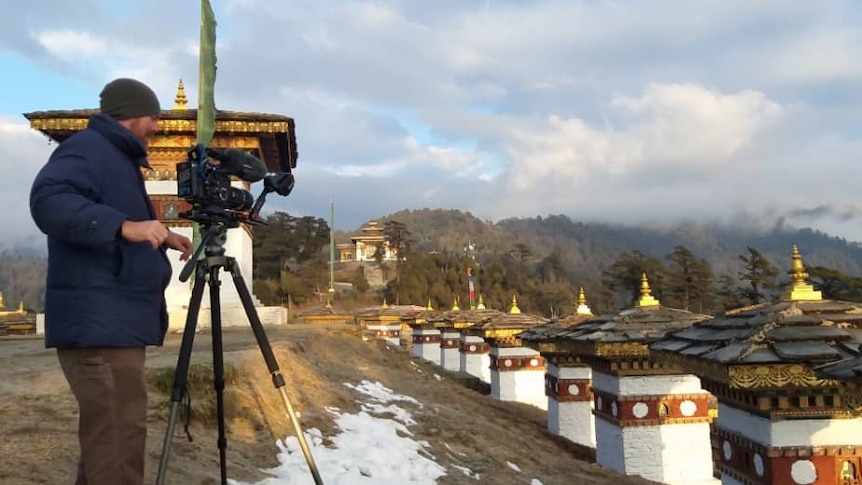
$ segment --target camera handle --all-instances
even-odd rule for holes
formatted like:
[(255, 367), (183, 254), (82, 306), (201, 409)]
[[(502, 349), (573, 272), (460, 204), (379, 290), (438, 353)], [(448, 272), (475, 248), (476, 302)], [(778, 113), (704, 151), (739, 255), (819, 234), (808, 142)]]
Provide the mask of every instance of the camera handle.
[[(225, 387), (221, 317), (219, 269), (224, 268), (230, 272), (235, 286), (273, 382), (274, 387), (279, 391), (315, 484), (319, 485), (323, 483), (285, 388), (285, 380), (280, 370), (268, 339), (235, 259), (224, 255), (223, 244), (227, 228), (220, 226), (207, 227), (195, 257), (185, 266), (197, 269), (174, 378), (169, 416), (155, 485), (163, 485), (179, 407), (186, 389), (188, 373), (196, 327), (207, 276), (210, 291), (214, 385), (216, 397), (221, 484), (227, 485), (226, 453), (227, 441), (225, 434), (223, 391)], [(201, 247), (206, 248), (205, 259), (196, 259)]]

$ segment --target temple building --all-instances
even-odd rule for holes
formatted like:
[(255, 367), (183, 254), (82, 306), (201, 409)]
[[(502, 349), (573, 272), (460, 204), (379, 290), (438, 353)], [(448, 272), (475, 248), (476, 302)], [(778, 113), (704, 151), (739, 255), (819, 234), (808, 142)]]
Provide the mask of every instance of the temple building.
[[(401, 316), (402, 328), (404, 332), (402, 346), (409, 348), (412, 356), (440, 365), (442, 364), (441, 357), (441, 336), (440, 325), (445, 325), (448, 320), (449, 310), (434, 309), (429, 300), (425, 309), (419, 312), (408, 313)], [(452, 311), (456, 311), (454, 306)]]
[[(177, 177), (176, 164), (186, 160), (188, 150), (196, 144), (197, 110), (189, 108), (182, 81), (180, 80), (172, 108), (161, 111), (158, 131), (148, 147), (148, 159), (151, 169), (143, 172), (147, 190), (159, 219), (174, 232), (193, 238), (193, 222), (180, 218), (179, 214), (191, 206), (177, 195)], [(282, 115), (218, 110), (216, 114), (215, 131), (209, 146), (215, 148), (240, 148), (263, 160), (270, 172), (283, 171), (285, 167), (293, 168), (296, 161), (296, 139), (293, 119)], [(54, 142), (60, 143), (71, 135), (86, 128), (89, 118), (99, 112), (96, 108), (79, 110), (30, 112), (24, 115), (30, 122), (31, 127), (41, 132)], [(173, 276), (166, 295), (172, 328), (182, 328), (191, 294), (191, 282), (179, 282), (178, 276), (186, 263), (179, 260), (178, 252), (168, 251), (173, 270)], [(252, 229), (244, 224), (239, 228), (228, 230), (224, 246), (226, 255), (234, 257), (251, 294), (252, 286)], [(222, 318), (224, 325), (248, 324), (229, 274), (226, 274), (221, 285)], [(270, 309), (257, 308), (263, 323), (283, 323), (283, 314), (275, 307)], [(205, 291), (199, 321), (203, 326), (209, 323), (209, 293)], [(249, 183), (236, 179), (232, 182), (235, 187), (250, 190)]]
[(361, 329), (365, 335), (386, 341), (395, 346), (401, 346), (402, 319), (410, 315), (417, 314), (425, 310), (423, 307), (412, 305), (389, 305), (384, 298), (382, 305), (362, 309), (354, 313), (354, 324)]
[(361, 234), (351, 237), (351, 242), (336, 245), (336, 249), (338, 253), (338, 261), (343, 262), (349, 262), (376, 261), (375, 255), (379, 252), (383, 261), (395, 261), (397, 257), (395, 248), (391, 248), (382, 228), (377, 221), (371, 221), (360, 229)]
[(467, 357), (481, 351), (480, 346), (487, 349), (487, 357), (491, 396), (502, 401), (514, 401), (532, 405), (547, 410), (547, 400), (544, 394), (544, 381), (545, 363), (538, 352), (523, 345), (517, 335), (528, 329), (548, 322), (547, 318), (522, 313), (517, 302), (517, 298), (514, 294), (508, 312), (496, 314), (483, 323), (472, 325), (463, 329), (465, 339), (460, 345)]
[(16, 309), (6, 308), (2, 291), (0, 293), (0, 335), (16, 335), (31, 334), (36, 332), (37, 318), (37, 314), (26, 311), (24, 307), (23, 301), (20, 301)]
[[(552, 386), (550, 403), (559, 402), (558, 418), (568, 420), (557, 425), (562, 436), (580, 433), (573, 441), (589, 446), (595, 439), (596, 462), (602, 466), (626, 475), (639, 475), (650, 480), (675, 485), (703, 485), (715, 483), (710, 442), (709, 392), (703, 390), (697, 376), (655, 359), (649, 348), (650, 343), (661, 339), (668, 333), (688, 327), (712, 317), (662, 306), (652, 294), (646, 274), (641, 281), (641, 295), (635, 306), (615, 314), (582, 319), (575, 317), (574, 323), (552, 331), (546, 328), (539, 338), (530, 339), (558, 369), (549, 373), (548, 386)], [(586, 422), (589, 418), (590, 408), (584, 404), (562, 407), (570, 398), (577, 403), (585, 393), (592, 396), (593, 401), (594, 431)], [(563, 430), (567, 425), (577, 426), (575, 430)], [(591, 373), (583, 371), (583, 365), (589, 366)]]
[(354, 318), (351, 313), (337, 310), (328, 297), (324, 304), (311, 306), (303, 309), (296, 314), (296, 318), (299, 322), (315, 324), (343, 324), (352, 323)]
[(575, 313), (526, 330), (518, 335), (524, 345), (538, 351), (547, 364), (545, 376), (545, 394), (548, 400), (547, 407), (547, 427), (549, 432), (563, 437), (575, 443), (591, 448), (596, 448), (595, 422), (593, 414), (592, 373), (590, 366), (581, 361), (578, 355), (563, 351), (555, 343), (579, 325), (594, 317), (588, 305), (584, 289), (580, 287)]
[(703, 386), (718, 398), (718, 416), (712, 431), (713, 457), (723, 485), (796, 485), (859, 484), (862, 478), (862, 420), (858, 416), (859, 396), (851, 386), (835, 379), (852, 380), (862, 345), (862, 304), (826, 299), (807, 282), (807, 275), (798, 249), (794, 246), (791, 254), (790, 285), (778, 302), (763, 303), (730, 311), (723, 315), (671, 334), (651, 347), (658, 359), (700, 375)]

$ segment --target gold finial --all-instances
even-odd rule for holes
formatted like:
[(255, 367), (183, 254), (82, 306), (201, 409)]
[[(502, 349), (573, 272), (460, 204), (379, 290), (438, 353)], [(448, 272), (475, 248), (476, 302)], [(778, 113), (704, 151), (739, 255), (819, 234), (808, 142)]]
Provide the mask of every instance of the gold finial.
[(517, 304), (516, 294), (515, 296), (513, 293), (513, 297), (511, 307), (509, 313), (512, 314), (520, 314), (521, 312)]
[(452, 305), (451, 311), (460, 311), (460, 308), (458, 302), (458, 298), (457, 296), (453, 298), (453, 307)]
[(18, 313), (24, 313), (25, 311), (24, 309), (24, 305), (23, 301), (20, 301), (17, 309)]
[(383, 300), (382, 306), (380, 306), (384, 309), (389, 308), (389, 304), (388, 306), (387, 302), (385, 297)]
[(790, 287), (788, 291), (782, 294), (782, 301), (789, 301), (799, 300), (806, 301), (817, 301), (822, 300), (822, 295), (821, 291), (815, 291), (812, 285), (808, 284), (806, 281), (809, 276), (804, 267), (801, 256), (796, 245), (793, 244), (791, 258), (791, 269), (787, 272), (790, 276)]
[(657, 306), (661, 303), (657, 299), (651, 296), (651, 290), (646, 274), (642, 272), (641, 287), (641, 295), (638, 301), (637, 306), (641, 307), (650, 306)]
[(484, 303), (483, 296), (480, 292), (478, 302), (476, 309), (481, 310), (485, 310), (486, 308), (485, 304)]
[(3, 298), (3, 294), (4, 293), (0, 292), (0, 310), (4, 309), (5, 307)]
[(577, 301), (577, 305), (576, 314), (581, 315), (592, 315), (591, 310), (587, 304), (584, 288), (580, 287)]
[(430, 310), (428, 311), (434, 310), (431, 303), (431, 299), (429, 297), (427, 304), (426, 310)]
[(174, 101), (175, 103), (172, 109), (178, 110), (179, 109), (187, 109), (187, 98), (184, 91), (184, 85), (182, 79), (180, 79), (178, 85), (177, 89), (177, 93)]

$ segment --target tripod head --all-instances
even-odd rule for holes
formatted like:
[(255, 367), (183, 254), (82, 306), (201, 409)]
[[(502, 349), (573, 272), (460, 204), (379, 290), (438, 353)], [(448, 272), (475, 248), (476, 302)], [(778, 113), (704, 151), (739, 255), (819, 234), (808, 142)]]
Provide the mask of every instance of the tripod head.
[(184, 266), (178, 279), (182, 282), (187, 282), (199, 260), (201, 251), (205, 251), (207, 257), (224, 255), (225, 250), (224, 246), (229, 228), (238, 227), (238, 223), (235, 225), (219, 223), (211, 224), (204, 223), (201, 227), (202, 240), (200, 244)]

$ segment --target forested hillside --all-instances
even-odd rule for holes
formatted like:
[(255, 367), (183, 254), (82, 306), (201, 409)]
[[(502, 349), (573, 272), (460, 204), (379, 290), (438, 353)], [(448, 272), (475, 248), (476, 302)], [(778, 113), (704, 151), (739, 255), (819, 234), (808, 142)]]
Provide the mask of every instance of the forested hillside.
[[(653, 292), (666, 304), (712, 312), (757, 299), (774, 298), (780, 291), (790, 264), (791, 247), (797, 244), (815, 286), (826, 289), (827, 297), (862, 300), (862, 249), (859, 245), (812, 230), (776, 229), (764, 232), (734, 228), (686, 224), (667, 229), (577, 222), (563, 215), (506, 220), (494, 223), (480, 219), (465, 211), (424, 209), (399, 211), (379, 219), (406, 259), (367, 268), (334, 264), (336, 282), (352, 285), (367, 301), (379, 301), (383, 296), (394, 302), (451, 306), (456, 298), (467, 305), (467, 267), (473, 271), (475, 287), (490, 307), (505, 308), (516, 294), (522, 309), (545, 314), (567, 312), (573, 307), (578, 287), (584, 286), (594, 311), (613, 311), (630, 303), (640, 283), (641, 272), (647, 272)], [(255, 228), (253, 277), (256, 295), (267, 304), (315, 302), (327, 294), (329, 283), (329, 226), (324, 218), (292, 216), (281, 212), (268, 216), (269, 225)], [(42, 254), (8, 250), (0, 254), (0, 288), (9, 307), (22, 300), (28, 308), (42, 311), (46, 260)], [(388, 283), (381, 294), (367, 285), (365, 270), (381, 272)], [(361, 229), (336, 232), (336, 242), (346, 242)]]

